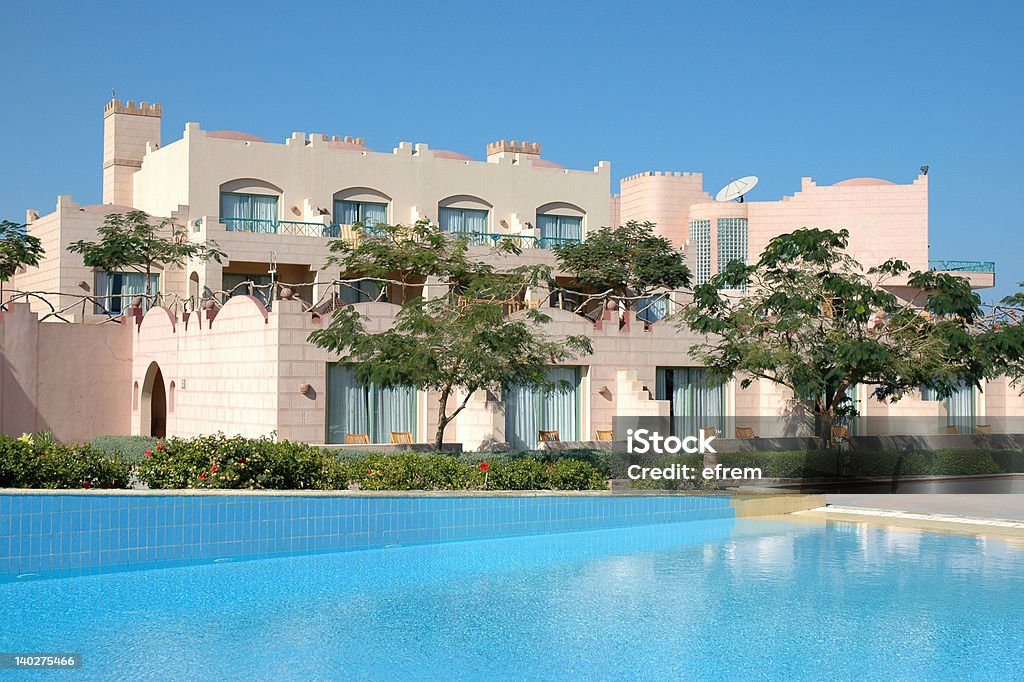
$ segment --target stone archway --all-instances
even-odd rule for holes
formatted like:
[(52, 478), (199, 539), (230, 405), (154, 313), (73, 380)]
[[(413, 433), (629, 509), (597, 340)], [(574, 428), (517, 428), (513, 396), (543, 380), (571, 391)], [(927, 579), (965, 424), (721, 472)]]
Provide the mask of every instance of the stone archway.
[(152, 362), (147, 370), (142, 390), (140, 433), (159, 438), (166, 438), (167, 399), (165, 383), (161, 370), (156, 362)]

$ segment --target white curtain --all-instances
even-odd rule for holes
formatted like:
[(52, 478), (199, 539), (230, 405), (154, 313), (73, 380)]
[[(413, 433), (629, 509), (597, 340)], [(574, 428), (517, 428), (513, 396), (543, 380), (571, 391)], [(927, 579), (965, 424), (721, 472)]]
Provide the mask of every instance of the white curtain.
[(947, 412), (947, 425), (956, 426), (958, 433), (973, 433), (975, 429), (975, 385), (960, 381), (957, 391), (948, 397), (946, 402)]
[(333, 364), (329, 366), (327, 400), (328, 405), (327, 426), (327, 443), (345, 443), (347, 434), (370, 434), (369, 406), (367, 388), (356, 381), (354, 368), (346, 365)]
[(579, 384), (579, 369), (575, 367), (554, 367), (548, 370), (548, 380), (555, 382), (566, 382), (553, 391), (545, 391), (535, 388), (512, 386), (504, 390), (506, 441), (513, 450), (533, 450), (536, 446), (540, 431), (558, 431), (560, 441), (578, 440), (579, 404), (578, 398)]
[(260, 233), (272, 233), (276, 232), (278, 216), (278, 200), (277, 196), (233, 193), (223, 192), (221, 196), (221, 222), (225, 224), (228, 231), (248, 231)]
[(706, 427), (714, 427), (724, 434), (726, 426), (725, 402), (725, 385), (710, 385), (706, 379), (706, 371), (702, 368), (658, 368), (656, 379), (656, 399), (671, 401), (672, 428), (673, 434), (681, 436), (698, 435), (699, 430)]
[[(151, 302), (144, 296), (147, 294), (146, 277), (145, 273), (129, 272), (96, 272), (96, 296), (101, 297), (96, 307), (96, 314), (103, 314), (107, 312), (114, 314), (120, 314), (130, 307), (133, 299), (139, 297), (143, 297), (142, 306), (143, 310), (148, 310)], [(149, 279), (149, 295), (159, 294), (159, 274), (150, 274)]]
[(374, 442), (389, 443), (392, 432), (411, 432), (414, 442), (416, 438), (415, 391), (410, 387), (402, 386), (391, 388), (372, 388), (374, 411), (374, 428), (371, 433)]
[(380, 203), (345, 201), (335, 201), (334, 212), (335, 223), (346, 225), (351, 225), (358, 222), (367, 227), (371, 227), (379, 223), (387, 223), (387, 203)]
[(484, 210), (449, 208), (441, 208), (439, 212), (439, 225), (442, 231), (453, 233), (474, 233), (478, 234), (487, 233), (488, 211)]
[(655, 295), (639, 299), (636, 303), (637, 318), (645, 322), (650, 324), (662, 319), (667, 315), (668, 309), (668, 303), (667, 298), (663, 295)]
[(549, 248), (565, 242), (578, 242), (582, 240), (582, 217), (542, 214), (537, 214), (537, 225), (540, 231), (541, 243), (541, 248)]

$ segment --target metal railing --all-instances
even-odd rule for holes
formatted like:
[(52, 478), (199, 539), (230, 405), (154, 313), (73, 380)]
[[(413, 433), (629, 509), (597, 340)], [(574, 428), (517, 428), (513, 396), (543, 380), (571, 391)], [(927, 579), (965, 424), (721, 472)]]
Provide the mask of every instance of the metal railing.
[(323, 237), (328, 236), (328, 226), (318, 222), (286, 221), (279, 221), (277, 225), (277, 233), (285, 235), (313, 237)]
[(940, 260), (930, 260), (928, 265), (929, 270), (951, 272), (966, 272), (995, 273), (995, 262), (991, 261)]
[(572, 237), (554, 237), (546, 236), (538, 239), (537, 244), (538, 248), (547, 249), (551, 249), (559, 245), (580, 243), (582, 241), (578, 238)]
[(277, 221), (265, 219), (220, 217), (219, 222), (225, 225), (227, 231), (238, 232), (265, 233), (277, 233)]

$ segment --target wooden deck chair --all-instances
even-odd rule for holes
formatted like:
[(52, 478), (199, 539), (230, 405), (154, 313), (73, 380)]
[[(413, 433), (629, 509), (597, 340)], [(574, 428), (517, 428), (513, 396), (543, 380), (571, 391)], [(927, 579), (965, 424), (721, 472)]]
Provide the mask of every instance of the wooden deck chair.
[(559, 442), (559, 433), (556, 429), (551, 431), (539, 431), (539, 435), (538, 438), (540, 442)]
[(369, 438), (368, 434), (364, 433), (347, 433), (345, 439), (345, 444), (369, 444)]
[(751, 427), (736, 427), (736, 438), (741, 439), (752, 439), (757, 437)]
[(958, 429), (956, 425), (948, 425), (946, 430), (946, 434), (949, 435), (958, 435), (959, 433)]
[(979, 435), (992, 435), (992, 424), (979, 424), (976, 426), (976, 430)]
[(598, 429), (596, 432), (596, 439), (599, 441), (612, 441), (614, 438), (614, 431), (611, 429), (606, 430), (602, 429)]
[(849, 431), (848, 427), (840, 425), (833, 425), (832, 430), (832, 435), (833, 439), (845, 439), (849, 438)]
[(699, 429), (699, 433), (702, 438), (709, 436), (719, 437), (720, 433), (716, 426), (708, 426), (703, 428)]
[(411, 432), (391, 432), (391, 444), (412, 444), (413, 442)]

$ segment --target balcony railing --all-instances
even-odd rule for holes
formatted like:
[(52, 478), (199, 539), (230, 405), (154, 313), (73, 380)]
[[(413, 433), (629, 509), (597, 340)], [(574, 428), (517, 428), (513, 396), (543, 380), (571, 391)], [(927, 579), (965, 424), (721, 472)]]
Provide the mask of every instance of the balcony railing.
[[(253, 218), (240, 218), (220, 217), (219, 222), (225, 225), (227, 231), (341, 239), (352, 246), (357, 245), (363, 233), (375, 234), (373, 228), (368, 226), (359, 231), (354, 225), (333, 223), (329, 225), (317, 222), (283, 221)], [(465, 240), (472, 245), (496, 246), (503, 240), (511, 240), (518, 249), (550, 249), (560, 244), (579, 243), (580, 239), (572, 237), (537, 237), (529, 235), (498, 233), (450, 232), (452, 236)]]
[(939, 260), (929, 261), (929, 270), (952, 272), (964, 272), (995, 273), (995, 262), (991, 261)]

